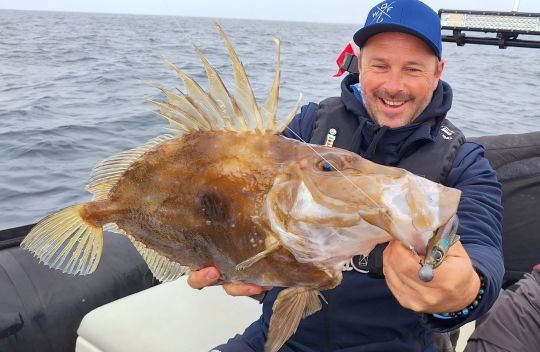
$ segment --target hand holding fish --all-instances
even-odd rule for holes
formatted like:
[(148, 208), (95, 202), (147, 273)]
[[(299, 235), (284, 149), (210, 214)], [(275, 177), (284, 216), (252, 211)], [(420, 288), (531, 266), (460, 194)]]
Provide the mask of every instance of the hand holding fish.
[[(195, 289), (199, 289), (216, 284), (218, 281), (220, 274), (217, 268), (213, 267), (208, 267), (200, 270), (191, 272), (188, 277), (187, 281), (190, 286)], [(223, 287), (227, 294), (234, 296), (250, 296), (260, 294), (270, 289), (270, 287), (264, 287), (252, 284), (236, 283), (224, 283)]]
[(418, 258), (400, 242), (392, 239), (383, 254), (383, 270), (387, 284), (395, 297), (402, 306), (417, 312), (430, 313), (440, 313), (460, 310), (474, 300), (480, 288), (480, 279), (473, 267), (470, 259), (461, 242), (457, 241), (448, 251), (445, 260), (437, 269), (437, 274), (431, 282), (422, 282), (418, 276)]

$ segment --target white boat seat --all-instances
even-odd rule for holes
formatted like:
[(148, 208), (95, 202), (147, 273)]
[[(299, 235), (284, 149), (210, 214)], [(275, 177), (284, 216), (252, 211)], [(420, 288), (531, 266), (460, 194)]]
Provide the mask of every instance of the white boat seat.
[(208, 287), (200, 291), (192, 289), (187, 285), (186, 278), (182, 277), (174, 282), (162, 284), (126, 297), (98, 308), (87, 314), (79, 325), (76, 352), (192, 352), (207, 351), (224, 342), (237, 333), (241, 333), (251, 323), (259, 318), (262, 306), (255, 300), (245, 297), (232, 297), (227, 295), (221, 287)]

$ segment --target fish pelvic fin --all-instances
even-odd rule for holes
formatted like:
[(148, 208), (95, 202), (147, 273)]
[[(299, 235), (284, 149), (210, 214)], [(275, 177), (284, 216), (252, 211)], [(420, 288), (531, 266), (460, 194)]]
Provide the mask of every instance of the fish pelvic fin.
[(321, 295), (318, 290), (301, 287), (290, 287), (280, 292), (273, 306), (273, 313), (270, 322), (267, 340), (265, 346), (265, 352), (277, 352), (283, 345), (297, 330), (300, 320), (320, 310), (322, 306), (319, 296)]
[(147, 264), (153, 275), (156, 279), (162, 282), (168, 282), (173, 281), (190, 272), (189, 267), (180, 265), (180, 264), (173, 261), (162, 255), (156, 251), (148, 247), (143, 243), (134, 239), (135, 238), (127, 234), (127, 236), (132, 242)]
[(29, 251), (42, 262), (49, 267), (60, 270), (65, 273), (76, 275), (86, 275), (95, 271), (101, 257), (103, 246), (103, 229), (84, 220), (80, 213), (86, 204), (78, 204), (63, 209), (42, 219), (29, 233), (21, 243), (21, 247)]

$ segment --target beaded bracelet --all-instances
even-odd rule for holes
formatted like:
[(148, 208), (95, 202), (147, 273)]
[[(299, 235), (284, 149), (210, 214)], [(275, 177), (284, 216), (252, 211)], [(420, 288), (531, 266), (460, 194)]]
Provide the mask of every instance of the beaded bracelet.
[(448, 319), (464, 317), (468, 316), (470, 313), (472, 311), (478, 306), (484, 295), (486, 286), (484, 277), (481, 273), (477, 272), (479, 276), (481, 284), (479, 291), (477, 295), (472, 303), (461, 310), (454, 312), (436, 314), (432, 314), (435, 318), (444, 319)]

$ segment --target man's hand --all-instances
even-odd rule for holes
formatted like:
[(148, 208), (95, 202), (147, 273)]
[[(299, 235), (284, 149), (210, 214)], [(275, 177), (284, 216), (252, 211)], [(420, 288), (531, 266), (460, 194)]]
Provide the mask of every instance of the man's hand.
[[(187, 282), (192, 288), (199, 289), (216, 284), (220, 276), (219, 271), (214, 267), (208, 267), (200, 270), (191, 272), (188, 277)], [(250, 296), (259, 294), (272, 288), (270, 287), (263, 287), (251, 284), (237, 283), (227, 283), (222, 285), (224, 289), (230, 296)]]
[(399, 241), (394, 240), (389, 243), (383, 254), (383, 269), (387, 284), (395, 297), (402, 306), (417, 312), (426, 313), (440, 313), (457, 311), (464, 308), (473, 301), (480, 288), (480, 279), (473, 267), (470, 258), (460, 242), (456, 242), (449, 250), (442, 264), (434, 270), (435, 276), (431, 282), (422, 282), (418, 276), (419, 265), (417, 257)]

